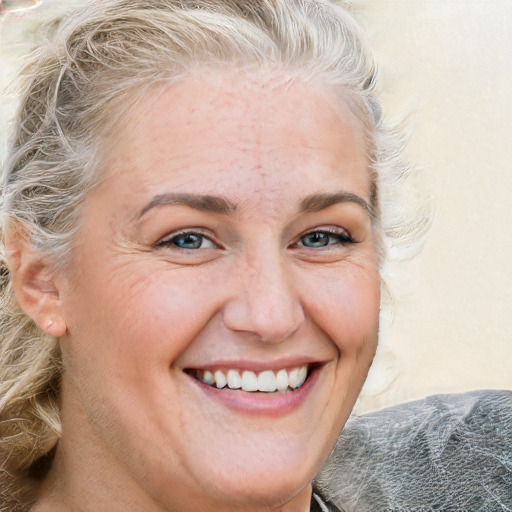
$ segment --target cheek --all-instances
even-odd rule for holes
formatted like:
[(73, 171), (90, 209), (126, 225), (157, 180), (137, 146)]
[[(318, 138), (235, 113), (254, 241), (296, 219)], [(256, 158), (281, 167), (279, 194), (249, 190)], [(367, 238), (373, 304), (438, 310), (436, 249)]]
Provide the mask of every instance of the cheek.
[(106, 294), (98, 324), (99, 334), (104, 337), (104, 342), (111, 346), (118, 357), (124, 354), (130, 363), (137, 367), (148, 365), (166, 370), (169, 366), (193, 341), (215, 312), (218, 294), (212, 292), (218, 289), (207, 277), (200, 272), (183, 269), (154, 268), (147, 273), (133, 271), (127, 276), (116, 276), (109, 286), (110, 293)]
[(357, 268), (346, 272), (342, 270), (334, 273), (322, 280), (321, 287), (317, 283), (311, 283), (308, 288), (317, 291), (309, 297), (310, 302), (308, 306), (316, 323), (333, 341), (340, 352), (348, 352), (364, 350), (368, 346), (376, 344), (379, 322), (380, 298), (380, 277), (377, 269), (361, 269)]
[(338, 356), (330, 374), (332, 388), (327, 398), (325, 412), (325, 439), (336, 440), (351, 411), (363, 385), (374, 356), (377, 345), (379, 322), (380, 296), (380, 277), (377, 269), (372, 267), (351, 267), (349, 272), (347, 267), (331, 274), (330, 279), (324, 278), (322, 287), (316, 287), (319, 291), (309, 305), (312, 317), (315, 323), (329, 338), (337, 350)]

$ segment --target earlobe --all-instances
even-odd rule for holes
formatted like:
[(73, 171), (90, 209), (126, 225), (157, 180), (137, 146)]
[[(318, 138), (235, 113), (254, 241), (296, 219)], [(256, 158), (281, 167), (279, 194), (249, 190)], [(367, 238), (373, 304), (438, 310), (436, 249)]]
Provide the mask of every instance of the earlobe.
[(8, 268), (11, 274), (14, 291), (18, 303), (22, 310), (43, 330), (51, 336), (58, 337), (63, 335), (66, 330), (66, 324), (61, 312), (60, 292), (56, 282), (55, 275), (45, 255), (35, 249), (24, 232), (18, 229), (12, 229), (6, 235), (6, 252)]
[(40, 326), (47, 334), (53, 337), (61, 337), (66, 331), (66, 325), (64, 319), (60, 315), (50, 319), (43, 324), (45, 325)]

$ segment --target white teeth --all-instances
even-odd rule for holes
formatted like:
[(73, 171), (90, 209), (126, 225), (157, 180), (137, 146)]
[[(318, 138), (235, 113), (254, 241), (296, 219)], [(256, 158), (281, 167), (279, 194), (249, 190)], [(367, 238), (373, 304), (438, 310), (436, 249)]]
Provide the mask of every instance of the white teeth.
[(307, 367), (299, 367), (301, 368), (296, 368), (292, 370), (289, 374), (289, 386), (294, 389), (300, 387), (304, 382), (307, 376)]
[(217, 388), (222, 388), (226, 386), (227, 382), (227, 380), (224, 374), (221, 370), (218, 370), (214, 372), (215, 383)]
[(290, 370), (282, 369), (276, 372), (270, 370), (266, 370), (259, 373), (247, 370), (241, 372), (235, 369), (210, 371), (206, 370), (196, 372), (197, 378), (206, 384), (221, 389), (227, 387), (233, 390), (241, 389), (246, 392), (255, 392), (257, 391), (270, 393), (278, 391), (283, 393), (289, 389), (296, 389), (303, 385), (308, 376), (308, 365), (304, 365)]
[(236, 370), (229, 370), (227, 374), (227, 383), (229, 388), (232, 389), (240, 389), (242, 386), (242, 380), (238, 371)]
[(258, 391), (258, 380), (255, 373), (251, 371), (244, 371), (242, 375), (242, 379), (241, 386), (242, 390), (250, 392), (254, 391)]
[(276, 383), (276, 377), (273, 371), (268, 370), (261, 372), (258, 376), (258, 387), (259, 391), (268, 392), (273, 392), (277, 390)]
[(307, 366), (304, 366), (299, 368), (299, 375), (301, 380), (301, 384), (298, 385), (300, 386), (304, 383), (307, 378), (308, 374), (308, 370)]
[(211, 371), (206, 370), (203, 375), (202, 380), (207, 384), (211, 386), (212, 385), (215, 383), (215, 378)]
[(276, 386), (277, 390), (281, 391), (285, 391), (288, 387), (288, 374), (286, 370), (282, 369), (277, 372), (276, 377)]

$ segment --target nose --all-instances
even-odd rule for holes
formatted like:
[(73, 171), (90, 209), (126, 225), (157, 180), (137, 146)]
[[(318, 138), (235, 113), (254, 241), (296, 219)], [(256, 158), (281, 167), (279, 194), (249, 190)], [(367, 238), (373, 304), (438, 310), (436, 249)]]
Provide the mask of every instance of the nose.
[(305, 313), (291, 276), (282, 260), (278, 250), (273, 254), (269, 251), (261, 251), (259, 255), (253, 255), (245, 260), (230, 277), (230, 281), (234, 284), (230, 298), (225, 305), (223, 311), (223, 321), (226, 327), (232, 331), (249, 333), (266, 343), (278, 343), (286, 339), (299, 329), (305, 319)]

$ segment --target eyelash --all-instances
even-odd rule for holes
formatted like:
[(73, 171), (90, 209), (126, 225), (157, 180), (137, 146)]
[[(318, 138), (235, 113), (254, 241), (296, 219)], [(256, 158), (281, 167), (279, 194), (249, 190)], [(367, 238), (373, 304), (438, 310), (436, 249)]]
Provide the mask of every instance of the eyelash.
[[(300, 236), (298, 241), (291, 246), (294, 247), (300, 246), (309, 249), (320, 249), (339, 244), (343, 245), (355, 243), (354, 239), (344, 230), (324, 228), (322, 229), (315, 229)], [(206, 235), (198, 231), (181, 231), (163, 239), (157, 243), (157, 247), (165, 247), (174, 246), (179, 249), (186, 250), (193, 250), (219, 248), (219, 245)], [(315, 234), (318, 237), (327, 236), (327, 243), (313, 247), (304, 244), (304, 238)], [(181, 238), (187, 237), (194, 238), (200, 245), (197, 247), (180, 247), (176, 242)], [(205, 241), (209, 241), (213, 247), (202, 247)]]
[[(337, 244), (345, 245), (355, 243), (355, 240), (349, 235), (347, 231), (339, 229), (331, 228), (318, 228), (304, 234), (300, 236), (299, 241), (294, 244), (295, 245), (301, 244), (302, 247), (309, 249), (320, 249), (334, 245), (339, 245)], [(322, 235), (328, 237), (327, 244), (316, 247), (310, 247), (304, 244), (303, 240), (307, 237), (312, 235)], [(334, 239), (334, 244), (330, 241)]]
[(163, 247), (174, 246), (178, 249), (185, 250), (189, 250), (206, 249), (202, 247), (190, 248), (180, 247), (176, 242), (178, 239), (188, 237), (197, 237), (200, 241), (202, 246), (204, 241), (209, 241), (213, 247), (208, 247), (208, 249), (215, 248), (219, 248), (219, 245), (212, 240), (211, 238), (204, 234), (199, 231), (181, 231), (173, 234), (163, 239), (157, 243), (157, 247)]

